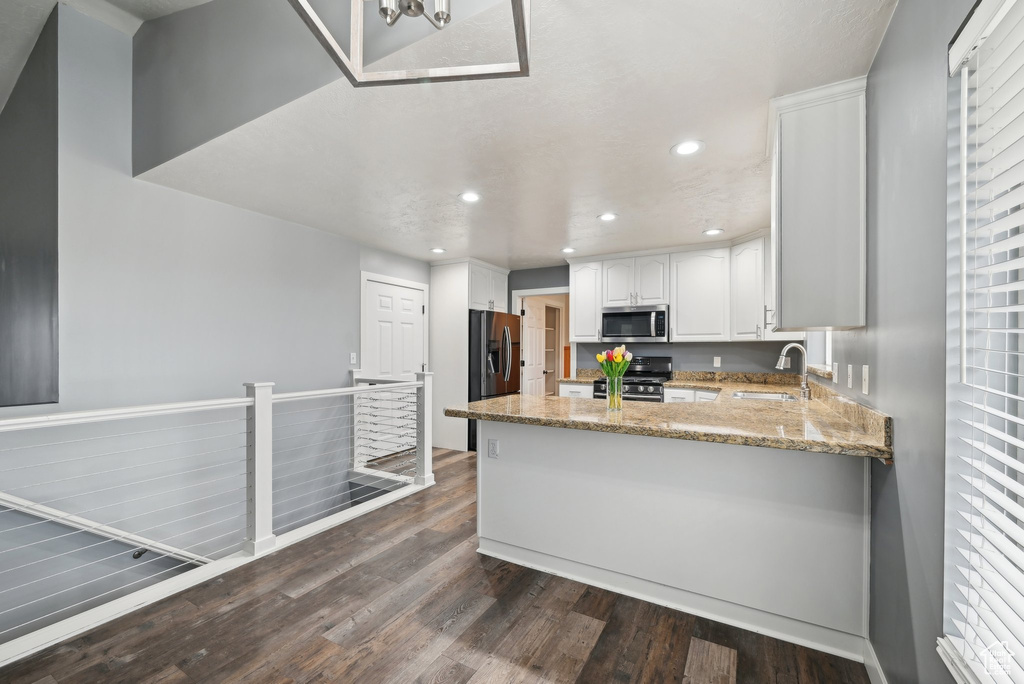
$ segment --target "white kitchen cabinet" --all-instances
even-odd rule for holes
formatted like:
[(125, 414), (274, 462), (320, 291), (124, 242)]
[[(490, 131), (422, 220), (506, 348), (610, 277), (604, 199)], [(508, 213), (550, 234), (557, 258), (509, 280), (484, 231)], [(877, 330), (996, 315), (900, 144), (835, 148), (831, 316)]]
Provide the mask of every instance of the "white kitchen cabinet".
[(602, 264), (603, 294), (602, 302), (604, 307), (618, 307), (648, 305), (660, 305), (668, 303), (669, 273), (669, 254), (662, 254), (631, 258), (605, 260)]
[(779, 330), (848, 329), (866, 325), (866, 150), (865, 79), (859, 78), (775, 99), (770, 104), (773, 114), (772, 139), (773, 159), (771, 240), (773, 252), (773, 326)]
[(671, 255), (670, 314), (670, 342), (685, 342), (730, 341), (730, 248), (721, 248), (681, 252)]
[(634, 275), (634, 288), (637, 305), (663, 305), (669, 303), (669, 254), (662, 254), (635, 258)]
[(695, 400), (696, 391), (692, 389), (676, 388), (664, 388), (664, 403), (693, 403)]
[(764, 266), (765, 277), (764, 286), (764, 304), (762, 310), (762, 336), (765, 341), (797, 341), (802, 342), (806, 340), (806, 333), (801, 331), (786, 331), (776, 330), (776, 306), (774, 296), (774, 263), (773, 250), (769, 239), (767, 242)]
[(712, 402), (716, 400), (719, 395), (719, 391), (698, 390), (695, 394), (695, 398), (696, 402)]
[(763, 339), (764, 297), (764, 262), (765, 258), (764, 239), (760, 237), (731, 247), (730, 280), (731, 340), (736, 341), (754, 341)]
[(582, 398), (593, 398), (593, 385), (588, 385), (564, 383), (560, 383), (559, 388), (559, 397)]
[(503, 312), (507, 312), (508, 293), (507, 288), (507, 272), (491, 268), (478, 263), (470, 262), (470, 308), (480, 310), (491, 310)]
[(603, 290), (603, 307), (617, 307), (632, 306), (634, 302), (634, 258), (629, 258), (603, 261), (602, 266)]
[(569, 315), (570, 319), (569, 332), (571, 342), (599, 342), (601, 336), (602, 262), (584, 262), (570, 264), (570, 294)]

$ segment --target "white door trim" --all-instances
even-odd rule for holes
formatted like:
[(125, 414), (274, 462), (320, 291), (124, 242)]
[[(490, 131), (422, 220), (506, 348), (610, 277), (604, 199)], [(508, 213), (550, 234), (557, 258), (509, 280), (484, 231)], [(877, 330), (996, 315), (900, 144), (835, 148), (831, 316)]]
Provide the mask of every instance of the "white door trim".
[[(511, 291), (511, 300), (515, 310), (508, 312), (517, 315), (521, 315), (522, 307), (522, 298), (530, 296), (565, 294), (570, 294), (569, 285), (558, 287), (526, 289)], [(570, 341), (570, 377), (575, 378), (576, 354), (576, 343)], [(521, 381), (520, 386), (522, 388), (523, 372), (520, 368)], [(523, 340), (522, 333), (520, 339)]]
[(424, 317), (423, 332), (423, 358), (427, 366), (425, 370), (429, 371), (429, 318), (430, 314), (429, 295), (429, 284), (422, 283), (365, 271), (361, 271), (359, 304), (360, 308), (359, 319), (359, 332), (360, 338), (359, 357), (357, 367), (361, 368), (366, 349), (366, 341), (364, 333), (366, 329), (363, 307), (368, 282), (376, 282), (403, 287), (423, 292)]

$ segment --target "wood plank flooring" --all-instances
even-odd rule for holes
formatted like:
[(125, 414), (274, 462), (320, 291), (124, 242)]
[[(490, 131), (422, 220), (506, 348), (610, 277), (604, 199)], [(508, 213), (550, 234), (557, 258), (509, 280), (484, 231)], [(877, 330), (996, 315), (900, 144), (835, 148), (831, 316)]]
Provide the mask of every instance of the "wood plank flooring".
[(462, 684), (488, 682), (685, 682), (689, 684), (869, 684), (862, 665), (718, 623), (478, 555), (475, 551), (475, 454), (437, 450), (434, 460), (438, 485), (110, 623), (0, 671), (0, 681), (12, 684), (92, 682), (325, 682)]

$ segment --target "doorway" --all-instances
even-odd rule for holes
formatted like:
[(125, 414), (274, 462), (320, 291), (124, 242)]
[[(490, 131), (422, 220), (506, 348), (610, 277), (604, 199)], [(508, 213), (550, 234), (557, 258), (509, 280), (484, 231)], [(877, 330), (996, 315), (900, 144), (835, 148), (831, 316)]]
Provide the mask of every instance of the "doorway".
[(522, 325), (522, 341), (521, 394), (537, 396), (555, 396), (558, 392), (558, 379), (568, 376), (569, 364), (567, 357), (569, 351), (568, 332), (567, 327), (569, 306), (568, 293), (556, 292), (548, 294), (528, 294), (515, 298), (519, 305)]

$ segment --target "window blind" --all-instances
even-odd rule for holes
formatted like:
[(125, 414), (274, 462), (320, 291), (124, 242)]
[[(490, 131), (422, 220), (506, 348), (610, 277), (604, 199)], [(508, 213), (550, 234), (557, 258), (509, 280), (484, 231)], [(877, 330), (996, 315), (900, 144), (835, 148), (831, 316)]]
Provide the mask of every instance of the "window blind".
[(960, 73), (961, 159), (961, 386), (950, 394), (958, 398), (951, 410), (953, 443), (948, 470), (952, 478), (947, 521), (950, 530), (947, 547), (946, 642), (959, 660), (961, 681), (1024, 683), (1024, 510), (1024, 331), (1024, 1), (984, 0), (973, 11), (989, 23), (973, 29), (977, 42), (967, 50)]

